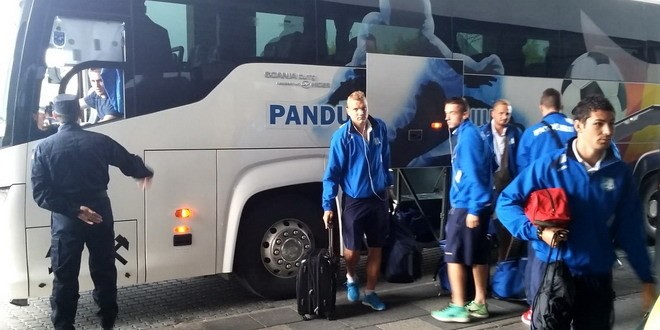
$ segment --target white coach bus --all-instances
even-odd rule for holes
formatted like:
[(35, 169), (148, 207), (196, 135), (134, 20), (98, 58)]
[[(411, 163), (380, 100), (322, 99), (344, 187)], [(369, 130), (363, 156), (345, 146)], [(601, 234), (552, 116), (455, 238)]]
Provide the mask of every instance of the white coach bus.
[[(448, 153), (442, 103), (448, 96), (466, 96), (472, 108), (472, 119), (480, 125), (488, 121), (488, 107), (500, 97), (512, 101), (515, 122), (525, 127), (539, 119), (538, 101), (542, 91), (550, 86), (562, 91), (568, 111), (583, 95), (603, 93), (616, 105), (621, 125), (628, 125), (619, 147), (636, 171), (645, 201), (649, 235), (654, 234), (657, 200), (660, 85), (660, 6), (653, 1), (603, 0), (530, 1), (526, 0), (167, 0), (12, 0), (2, 4), (20, 15), (14, 22), (4, 18), (2, 35), (11, 37), (0, 49), (0, 284), (4, 295), (15, 303), (25, 303), (28, 297), (50, 295), (52, 278), (49, 270), (50, 216), (33, 202), (30, 182), (31, 154), (40, 139), (55, 131), (49, 121), (49, 102), (57, 93), (73, 93), (82, 97), (89, 92), (88, 69), (101, 67), (108, 95), (122, 118), (94, 124), (94, 111), (85, 112), (85, 128), (107, 134), (141, 157), (156, 171), (151, 189), (143, 193), (113, 168), (109, 190), (114, 209), (119, 285), (128, 285), (221, 273), (234, 273), (255, 293), (272, 299), (292, 296), (299, 261), (307, 250), (327, 244), (321, 218), (321, 182), (330, 136), (347, 118), (343, 108), (346, 96), (357, 88), (368, 91), (370, 113), (388, 122), (394, 167), (419, 168), (447, 165)], [(81, 290), (92, 286), (83, 260)], [(443, 208), (436, 208), (431, 215), (441, 219)], [(439, 192), (432, 181), (430, 192)]]

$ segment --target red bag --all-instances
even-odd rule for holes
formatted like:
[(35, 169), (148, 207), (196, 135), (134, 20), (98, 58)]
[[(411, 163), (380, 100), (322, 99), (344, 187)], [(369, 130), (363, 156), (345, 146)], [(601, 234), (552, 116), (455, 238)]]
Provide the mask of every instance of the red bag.
[(525, 203), (524, 211), (526, 216), (534, 225), (542, 227), (559, 227), (566, 228), (570, 220), (570, 213), (567, 194), (562, 188), (548, 188), (532, 192)]

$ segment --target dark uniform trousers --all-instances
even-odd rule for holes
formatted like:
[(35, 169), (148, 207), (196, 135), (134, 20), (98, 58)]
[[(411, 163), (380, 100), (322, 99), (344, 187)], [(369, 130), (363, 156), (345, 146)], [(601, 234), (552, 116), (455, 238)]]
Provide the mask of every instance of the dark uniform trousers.
[(50, 299), (52, 310), (51, 318), (56, 329), (73, 329), (79, 295), (79, 288), (78, 277), (81, 264), (81, 254), (85, 244), (89, 252), (89, 266), (91, 277), (94, 283), (93, 298), (100, 309), (98, 315), (101, 319), (103, 328), (109, 328), (113, 326), (118, 313), (118, 307), (116, 302), (117, 292), (117, 273), (115, 262), (113, 218), (110, 201), (104, 192), (80, 202), (94, 210), (102, 216), (103, 220), (100, 224), (89, 225), (77, 218), (73, 218), (57, 213), (52, 213), (51, 224), (51, 263), (54, 276), (52, 295)]

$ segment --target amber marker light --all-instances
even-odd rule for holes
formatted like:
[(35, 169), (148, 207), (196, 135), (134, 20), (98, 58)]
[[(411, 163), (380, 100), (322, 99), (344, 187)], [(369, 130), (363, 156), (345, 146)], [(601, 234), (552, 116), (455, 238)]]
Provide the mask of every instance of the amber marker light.
[(434, 122), (432, 123), (431, 124), (431, 128), (435, 130), (437, 130), (441, 129), (443, 125), (442, 124), (441, 122)]
[(175, 226), (173, 230), (175, 234), (186, 234), (190, 232), (190, 227), (182, 225), (178, 226)]
[(186, 219), (190, 217), (191, 217), (192, 214), (190, 209), (186, 208), (180, 208), (182, 209), (177, 209), (175, 212), (175, 217), (181, 219)]

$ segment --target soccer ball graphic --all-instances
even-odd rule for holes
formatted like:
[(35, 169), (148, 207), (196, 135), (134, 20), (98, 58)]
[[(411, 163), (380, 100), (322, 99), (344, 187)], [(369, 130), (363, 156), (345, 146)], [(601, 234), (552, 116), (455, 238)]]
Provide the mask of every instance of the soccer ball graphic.
[(618, 68), (608, 57), (601, 53), (595, 52), (588, 52), (575, 59), (568, 69), (561, 89), (563, 102), (568, 110), (572, 110), (577, 103), (586, 96), (598, 94), (605, 96), (612, 104), (617, 112), (624, 111), (626, 104), (626, 93), (624, 84), (622, 82), (622, 76)]

